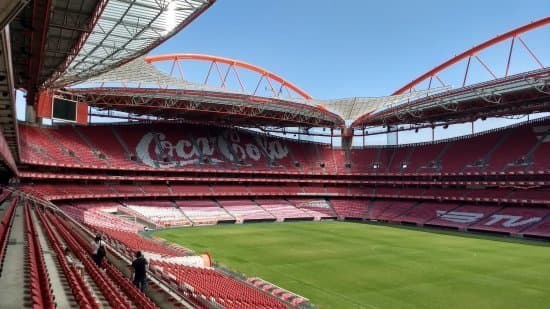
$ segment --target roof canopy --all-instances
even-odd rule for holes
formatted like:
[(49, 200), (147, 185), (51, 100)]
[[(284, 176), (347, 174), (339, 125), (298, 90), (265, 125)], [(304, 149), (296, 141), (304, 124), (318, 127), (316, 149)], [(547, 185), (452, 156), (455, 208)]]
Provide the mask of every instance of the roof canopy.
[(46, 85), (57, 87), (75, 83), (110, 70), (128, 61), (144, 54), (179, 31), (212, 4), (214, 0), (133, 0), (109, 0), (103, 7), (99, 6), (94, 14), (100, 14), (93, 23), (93, 27), (90, 32), (84, 33), (74, 54), (69, 54), (61, 68), (47, 81)]

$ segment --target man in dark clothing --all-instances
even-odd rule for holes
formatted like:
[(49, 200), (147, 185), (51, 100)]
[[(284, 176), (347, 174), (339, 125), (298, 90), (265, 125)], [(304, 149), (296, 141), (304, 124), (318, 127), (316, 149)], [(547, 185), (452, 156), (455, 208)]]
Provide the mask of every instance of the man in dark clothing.
[(142, 254), (141, 251), (137, 251), (135, 254), (136, 259), (132, 262), (133, 274), (133, 283), (142, 291), (140, 292), (145, 292), (147, 285), (146, 271), (148, 262)]

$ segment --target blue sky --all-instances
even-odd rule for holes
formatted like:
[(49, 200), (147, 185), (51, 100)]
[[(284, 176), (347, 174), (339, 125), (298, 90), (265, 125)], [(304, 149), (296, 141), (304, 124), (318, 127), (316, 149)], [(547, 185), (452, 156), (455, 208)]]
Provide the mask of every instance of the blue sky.
[[(550, 0), (519, 1), (501, 0), (476, 1), (472, 0), (456, 1), (329, 1), (297, 1), (219, 0), (205, 13), (180, 33), (151, 53), (160, 54), (183, 52), (211, 54), (250, 62), (278, 74), (299, 86), (318, 99), (328, 99), (358, 96), (387, 96), (416, 77), (454, 56), (493, 37), (530, 22), (550, 15)], [(523, 39), (547, 67), (550, 63), (550, 26), (522, 35)], [(509, 48), (509, 41), (480, 53), (480, 58), (499, 76), (503, 76)], [(536, 63), (516, 41), (509, 74), (524, 72), (537, 68)], [(435, 139), (471, 134), (471, 124), (450, 126), (447, 130), (436, 128)], [(440, 74), (443, 80), (456, 86), (461, 83), (466, 61)], [(475, 132), (526, 120), (525, 116), (519, 120), (497, 119), (475, 122)], [(473, 82), (487, 81), (490, 77), (479, 63), (472, 62), (468, 81)], [(431, 140), (431, 130), (422, 130), (418, 133), (401, 133), (400, 143)], [(383, 134), (367, 138), (369, 144), (386, 144), (386, 138)]]
[[(328, 99), (361, 96), (386, 96), (423, 73), (462, 51), (500, 34), (527, 23), (550, 15), (550, 0), (512, 1), (508, 0), (418, 1), (381, 1), (279, 0), (275, 1), (255, 0), (218, 0), (210, 9), (175, 36), (154, 50), (150, 54), (187, 53), (202, 53), (237, 59), (257, 65), (278, 74), (297, 85), (318, 99)], [(521, 36), (546, 66), (550, 65), (550, 27), (548, 26)], [(499, 76), (503, 74), (509, 46), (507, 42), (481, 53), (480, 56)], [(511, 67), (511, 74), (536, 69), (536, 64), (516, 41)], [(444, 82), (456, 85), (462, 81), (465, 62), (440, 74)], [(436, 139), (470, 133), (470, 124), (451, 126), (448, 130), (436, 129)], [(488, 73), (475, 63), (470, 68), (469, 80), (473, 82), (489, 79)], [(401, 142), (431, 140), (431, 130), (422, 130), (416, 135), (399, 137)], [(516, 122), (505, 120), (488, 121), (476, 124), (476, 131)], [(385, 143), (385, 137), (380, 135), (369, 139), (374, 143)], [(203, 67), (199, 75), (201, 82), (206, 71)], [(188, 70), (200, 70), (190, 65)], [(193, 74), (185, 74), (192, 80)]]
[[(218, 0), (212, 7), (180, 33), (153, 51), (153, 54), (184, 52), (203, 53), (243, 60), (265, 68), (282, 76), (307, 91), (316, 98), (325, 99), (358, 96), (380, 96), (387, 95), (414, 78), (458, 53), (497, 35), (529, 22), (550, 15), (550, 1), (493, 1), (394, 1), (328, 1), (300, 1)], [(522, 37), (547, 67), (550, 62), (550, 26), (527, 34)], [(509, 45), (506, 43), (479, 56), (496, 71), (503, 71)], [(512, 71), (520, 72), (535, 68), (535, 64), (516, 44), (517, 57), (512, 59)], [(451, 80), (463, 75), (450, 70), (447, 79)], [(486, 79), (484, 71), (478, 74), (471, 74), (472, 78)]]

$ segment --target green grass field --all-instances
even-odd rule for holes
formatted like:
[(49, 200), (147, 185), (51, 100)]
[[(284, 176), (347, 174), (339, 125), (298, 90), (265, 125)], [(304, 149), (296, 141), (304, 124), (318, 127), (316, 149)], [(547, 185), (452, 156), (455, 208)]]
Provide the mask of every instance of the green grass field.
[(198, 252), (210, 251), (217, 262), (250, 276), (257, 276), (308, 298), (320, 308), (550, 308), (550, 246), (496, 240), (450, 233), (437, 233), (377, 225), (337, 222), (303, 222), (299, 223), (230, 225), (163, 230), (154, 235), (193, 249)]

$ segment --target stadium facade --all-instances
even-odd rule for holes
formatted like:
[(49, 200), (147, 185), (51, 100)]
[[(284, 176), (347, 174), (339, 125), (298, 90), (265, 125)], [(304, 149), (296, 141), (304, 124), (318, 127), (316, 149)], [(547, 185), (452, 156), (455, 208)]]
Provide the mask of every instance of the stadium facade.
[[(128, 307), (271, 308), (308, 307), (308, 299), (258, 279), (245, 280), (212, 269), (209, 255), (198, 255), (185, 248), (164, 244), (137, 234), (143, 229), (228, 223), (339, 220), (378, 221), (537, 238), (550, 238), (550, 118), (541, 118), (495, 130), (436, 142), (353, 148), (353, 139), (364, 139), (372, 128), (382, 128), (387, 132), (437, 127), (489, 118), (548, 112), (550, 105), (550, 72), (520, 36), (550, 24), (550, 16), (517, 28), (470, 49), (434, 68), (386, 97), (318, 100), (291, 82), (263, 68), (238, 60), (202, 54), (145, 55), (193, 21), (215, 2), (206, 0), (166, 1), (39, 1), (9, 0), (1, 7), (0, 94), (0, 146), (5, 184), (0, 197), (5, 207), (0, 235), (4, 274), (27, 265), (28, 278), (15, 279), (29, 297), (10, 300), (12, 306), (54, 307), (54, 302), (85, 307)], [(126, 265), (138, 249), (146, 252), (151, 263), (149, 291), (142, 295), (131, 283)], [(509, 41), (509, 54), (503, 76), (498, 76), (480, 59), (479, 52)], [(90, 238), (97, 233), (104, 234), (111, 254), (105, 272), (99, 271), (87, 254)], [(509, 75), (510, 59), (517, 48), (524, 48), (539, 68)], [(201, 61), (209, 67), (203, 84), (186, 80), (181, 68), (184, 61)], [(462, 84), (454, 88), (439, 77), (439, 73), (460, 62), (467, 62)], [(341, 145), (302, 141), (285, 136), (287, 131), (307, 135), (315, 130), (329, 139), (340, 138)], [(15, 111), (15, 89), (26, 90), (27, 120), (19, 123)], [(493, 78), (479, 83), (468, 84), (469, 69), (477, 61)], [(68, 247), (84, 265), (85, 276), (77, 272), (63, 259), (62, 248)], [(92, 123), (97, 116), (125, 119), (123, 123)], [(63, 119), (70, 124), (43, 125), (43, 119)], [(56, 284), (62, 276), (71, 287), (61, 292)], [(245, 81), (243, 72), (255, 77)]]

